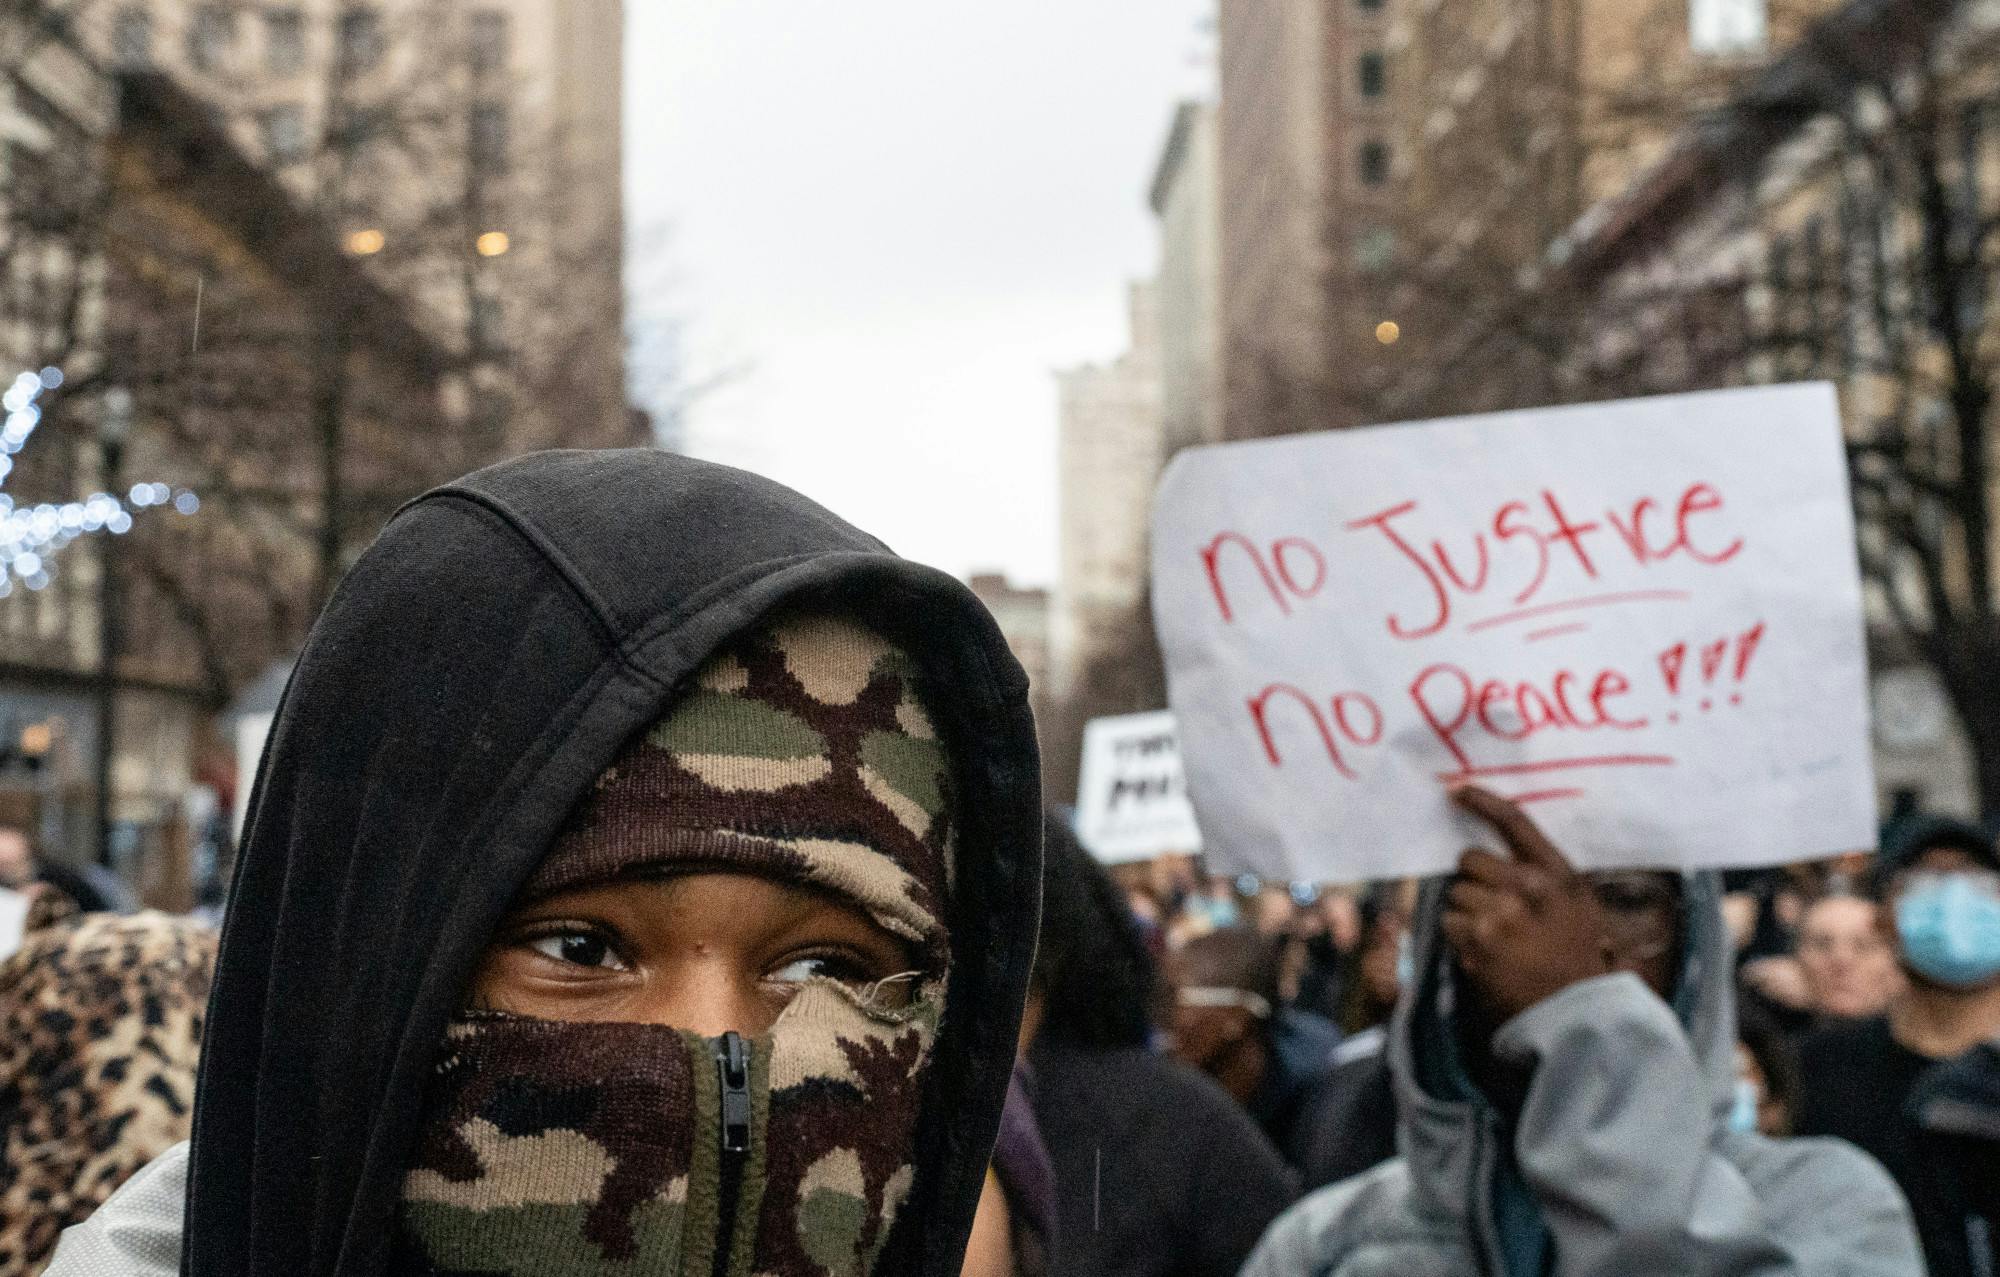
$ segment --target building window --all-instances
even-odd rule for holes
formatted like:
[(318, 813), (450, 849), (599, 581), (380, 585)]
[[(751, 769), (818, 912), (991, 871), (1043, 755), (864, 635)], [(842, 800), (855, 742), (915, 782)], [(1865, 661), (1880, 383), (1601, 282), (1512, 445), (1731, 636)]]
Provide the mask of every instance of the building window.
[(1358, 152), (1358, 172), (1361, 183), (1366, 186), (1377, 187), (1384, 185), (1390, 177), (1390, 151), (1387, 143), (1379, 141), (1368, 141), (1361, 145)]
[(336, 144), (350, 154), (367, 148), (388, 132), (391, 119), (389, 107), (382, 105), (362, 105), (345, 102), (334, 118), (336, 122), (329, 135)]
[(491, 173), (504, 171), (507, 166), (508, 138), (508, 118), (506, 105), (495, 102), (486, 102), (473, 106), (470, 121), (470, 146), (472, 163), (477, 169)]
[(236, 38), (235, 14), (221, 5), (203, 5), (195, 11), (187, 36), (187, 54), (189, 63), (198, 71), (213, 71), (222, 67), (230, 55)]
[(504, 389), (490, 386), (480, 386), (473, 391), (472, 414), (474, 428), (493, 438), (504, 436), (512, 418), (513, 406), (511, 397)]
[(509, 32), (507, 14), (495, 10), (485, 9), (471, 14), (469, 48), (471, 69), (476, 73), (492, 73), (504, 69), (508, 60)]
[(1379, 98), (1384, 94), (1386, 83), (1386, 63), (1384, 54), (1378, 51), (1371, 51), (1360, 54), (1357, 65), (1359, 93), (1366, 98)]
[(338, 27), (339, 50), (344, 68), (350, 73), (369, 70), (379, 62), (383, 52), (383, 37), (380, 15), (374, 9), (350, 8), (340, 15)]
[(302, 13), (296, 8), (279, 8), (267, 11), (265, 15), (265, 56), (267, 70), (273, 75), (289, 76), (302, 71), (304, 63), (304, 21)]
[(1392, 264), (1395, 250), (1395, 235), (1392, 229), (1385, 227), (1375, 227), (1364, 232), (1356, 242), (1355, 261), (1357, 268), (1365, 274), (1379, 274)]
[(491, 357), (502, 353), (505, 347), (504, 312), (502, 302), (497, 296), (481, 293), (472, 298), (470, 339), (476, 356)]
[(266, 154), (273, 163), (280, 166), (296, 163), (305, 157), (306, 137), (303, 109), (297, 104), (286, 104), (267, 109), (260, 115)]
[(117, 14), (114, 27), (112, 45), (115, 60), (120, 67), (127, 69), (145, 68), (151, 64), (152, 23), (151, 16), (142, 6), (127, 6)]
[(1690, 46), (1696, 54), (1721, 55), (1755, 53), (1764, 49), (1767, 33), (1767, 0), (1690, 0), (1689, 19)]

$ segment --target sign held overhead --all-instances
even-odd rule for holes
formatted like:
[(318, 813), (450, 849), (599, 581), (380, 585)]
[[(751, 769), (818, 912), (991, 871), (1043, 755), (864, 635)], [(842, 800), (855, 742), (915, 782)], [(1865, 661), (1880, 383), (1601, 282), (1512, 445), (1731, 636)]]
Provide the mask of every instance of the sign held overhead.
[(1447, 786), (1475, 781), (1523, 804), (1581, 865), (1695, 867), (1773, 864), (1872, 846), (1874, 815), (1860, 584), (1837, 408), (1831, 387), (1815, 383), (1490, 415), (1203, 448), (1180, 454), (1163, 479), (1153, 515), (1153, 598), (1193, 794), (1212, 860), (1272, 877), (1344, 881), (1446, 871), (1479, 833), (1446, 802)]
[(1202, 840), (1186, 790), (1179, 739), (1173, 713), (1164, 711), (1093, 719), (1085, 727), (1077, 809), (1078, 838), (1098, 860), (1109, 863), (1146, 859), (1169, 853), (1194, 853), (1202, 851)]

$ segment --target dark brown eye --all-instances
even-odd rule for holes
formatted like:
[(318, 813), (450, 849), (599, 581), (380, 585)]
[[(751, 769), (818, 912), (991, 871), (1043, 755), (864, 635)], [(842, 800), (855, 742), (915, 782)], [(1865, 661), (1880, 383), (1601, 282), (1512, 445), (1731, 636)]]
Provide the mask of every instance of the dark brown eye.
[(605, 938), (588, 932), (574, 931), (544, 933), (527, 941), (528, 947), (539, 954), (557, 961), (576, 966), (623, 971), (627, 969)]

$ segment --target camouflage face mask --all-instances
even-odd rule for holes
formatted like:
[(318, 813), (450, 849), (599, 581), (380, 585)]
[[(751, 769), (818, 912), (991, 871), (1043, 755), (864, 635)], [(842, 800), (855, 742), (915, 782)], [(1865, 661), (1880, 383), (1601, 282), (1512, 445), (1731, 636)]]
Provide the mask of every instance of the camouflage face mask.
[(921, 955), (911, 996), (890, 1000), (818, 975), (805, 981), (766, 1035), (707, 1038), (659, 1025), (555, 1022), (470, 1010), (450, 1026), (404, 1191), (393, 1272), (548, 1277), (560, 1274), (815, 1277), (869, 1274), (914, 1180), (914, 1141), (925, 1071), (941, 1014), (949, 958), (941, 908), (949, 878), (952, 834), (948, 761), (920, 697), (912, 662), (868, 631), (831, 618), (803, 618), (751, 635), (709, 661), (669, 712), (607, 771), (524, 890), (523, 898), (634, 875), (699, 870), (748, 873), (831, 891)]

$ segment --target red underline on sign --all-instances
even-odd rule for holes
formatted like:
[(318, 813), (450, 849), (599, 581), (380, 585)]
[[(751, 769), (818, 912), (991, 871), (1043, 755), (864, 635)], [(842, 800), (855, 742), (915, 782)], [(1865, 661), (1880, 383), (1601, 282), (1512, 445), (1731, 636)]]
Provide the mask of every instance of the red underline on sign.
[(1577, 788), (1539, 790), (1512, 796), (1511, 800), (1518, 805), (1525, 805), (1541, 802), (1583, 797), (1586, 791)]
[(1590, 625), (1581, 621), (1530, 632), (1525, 637), (1525, 642), (1534, 642), (1569, 634), (1586, 631)]
[(1572, 770), (1612, 767), (1671, 767), (1677, 762), (1671, 756), (1629, 754), (1597, 756), (1469, 768), (1456, 772), (1439, 773), (1438, 780), (1448, 784), (1483, 778), (1542, 774)]
[(1677, 590), (1651, 590), (1602, 594), (1551, 603), (1500, 614), (1470, 623), (1467, 628), (1469, 632), (1476, 632), (1546, 615), (1592, 607), (1608, 606), (1636, 602), (1685, 601), (1691, 597), (1690, 592)]

